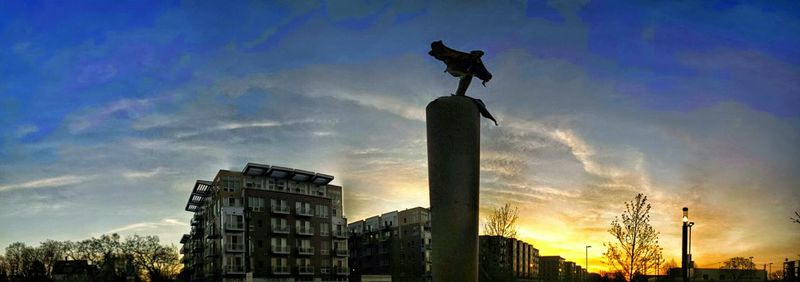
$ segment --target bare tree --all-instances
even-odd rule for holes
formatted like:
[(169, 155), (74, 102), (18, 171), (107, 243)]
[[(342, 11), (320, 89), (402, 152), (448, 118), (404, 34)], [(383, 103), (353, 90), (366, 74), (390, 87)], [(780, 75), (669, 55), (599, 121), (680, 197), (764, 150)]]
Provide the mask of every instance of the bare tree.
[(664, 270), (662, 274), (665, 275), (669, 274), (669, 270), (674, 268), (678, 268), (679, 266), (677, 262), (676, 262), (674, 258), (672, 258), (672, 259), (664, 264), (663, 269)]
[(751, 270), (755, 269), (755, 265), (752, 259), (743, 257), (735, 257), (727, 260), (723, 262), (722, 269), (730, 269), (747, 270)]
[(795, 212), (795, 216), (796, 214), (797, 218), (789, 218), (794, 222), (800, 224), (800, 212), (796, 211)]
[(626, 209), (621, 216), (621, 222), (619, 217), (615, 217), (608, 232), (615, 237), (616, 242), (603, 243), (607, 250), (604, 254), (606, 259), (606, 263), (616, 270), (622, 273), (627, 281), (631, 281), (635, 275), (644, 274), (649, 264), (653, 263), (661, 253), (661, 249), (658, 245), (658, 233), (649, 223), (650, 218), (649, 213), (651, 206), (647, 202), (647, 197), (642, 194), (638, 194), (633, 201), (625, 203)]
[(723, 262), (722, 268), (733, 281), (743, 280), (744, 277), (754, 275), (753, 271), (755, 271), (755, 264), (751, 258), (739, 257), (733, 257)]
[(519, 216), (519, 211), (517, 207), (513, 206), (509, 203), (503, 204), (503, 206), (493, 210), (491, 214), (486, 219), (486, 223), (484, 226), (484, 232), (486, 235), (497, 236), (501, 236), (511, 238), (515, 238), (517, 234), (517, 226), (516, 222)]
[(138, 268), (145, 272), (149, 281), (157, 282), (160, 281), (168, 281), (176, 278), (181, 269), (178, 251), (174, 245), (168, 246), (160, 245), (158, 236), (144, 236), (134, 235), (131, 237), (127, 237), (124, 243), (124, 252), (130, 255), (133, 264)]

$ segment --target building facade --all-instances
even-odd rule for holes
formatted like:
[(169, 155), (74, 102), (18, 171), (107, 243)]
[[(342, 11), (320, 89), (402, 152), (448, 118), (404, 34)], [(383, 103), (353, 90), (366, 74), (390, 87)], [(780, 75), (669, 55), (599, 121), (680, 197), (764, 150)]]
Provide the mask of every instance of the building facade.
[(541, 280), (544, 282), (564, 282), (566, 277), (565, 273), (566, 263), (565, 259), (559, 256), (540, 256), (540, 267)]
[(363, 282), (372, 277), (383, 276), (390, 276), (392, 282), (412, 282), (431, 281), (431, 275), (430, 244), (431, 240), (430, 223), (430, 209), (418, 207), (401, 211), (395, 211), (357, 221), (348, 225), (350, 236), (348, 240), (350, 252), (350, 265), (352, 269), (350, 281)]
[(491, 236), (483, 235), (479, 237), (479, 281), (516, 281), (521, 282), (536, 281), (540, 281), (539, 268), (540, 270), (539, 251), (530, 244), (520, 240), (498, 236)]
[(185, 209), (193, 214), (190, 233), (181, 238), (184, 268), (191, 281), (311, 281), (346, 281), (349, 276), (346, 219), (342, 213), (342, 187), (328, 184), (335, 178), (329, 175), (302, 170), (261, 164), (248, 163), (242, 171), (219, 170), (213, 181), (198, 180), (193, 188)]

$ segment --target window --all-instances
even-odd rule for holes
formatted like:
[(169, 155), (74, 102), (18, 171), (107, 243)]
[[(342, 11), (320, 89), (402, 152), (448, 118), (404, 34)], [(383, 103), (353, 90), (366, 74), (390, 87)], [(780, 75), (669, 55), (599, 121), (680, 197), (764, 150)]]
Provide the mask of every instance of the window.
[(316, 213), (318, 217), (325, 218), (329, 217), (328, 212), (328, 206), (324, 205), (317, 205), (316, 212)]
[[(325, 240), (322, 240), (320, 244), (320, 254), (323, 255), (327, 255), (329, 254), (330, 246), (329, 241)], [(325, 265), (324, 263), (323, 265)]]
[(264, 199), (259, 197), (249, 197), (248, 200), (248, 207), (250, 207), (253, 212), (264, 212)]
[(320, 236), (328, 236), (330, 231), (329, 224), (324, 222), (322, 223), (320, 223)]
[(221, 183), (223, 191), (230, 192), (234, 192), (240, 187), (241, 183), (240, 179), (238, 177), (228, 176), (224, 176), (221, 181)]

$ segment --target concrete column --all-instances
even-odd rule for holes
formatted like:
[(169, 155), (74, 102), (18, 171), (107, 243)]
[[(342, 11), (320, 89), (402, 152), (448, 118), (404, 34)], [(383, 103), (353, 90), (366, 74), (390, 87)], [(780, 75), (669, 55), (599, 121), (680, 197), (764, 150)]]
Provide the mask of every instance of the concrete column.
[(471, 98), (463, 96), (439, 97), (430, 103), (426, 109), (427, 139), (432, 238), (432, 277), (434, 282), (448, 282), (452, 281), (471, 282), (478, 282), (478, 232), (479, 182), (480, 132), (480, 118), (478, 109)]

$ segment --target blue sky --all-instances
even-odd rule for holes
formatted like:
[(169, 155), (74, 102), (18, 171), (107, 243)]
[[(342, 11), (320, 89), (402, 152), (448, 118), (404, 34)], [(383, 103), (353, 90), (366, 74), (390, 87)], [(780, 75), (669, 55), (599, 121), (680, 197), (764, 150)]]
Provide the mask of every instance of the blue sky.
[(610, 221), (638, 191), (647, 194), (654, 203), (654, 220), (668, 255), (677, 255), (679, 210), (688, 205), (697, 217), (695, 257), (700, 265), (733, 256), (756, 256), (758, 261), (778, 262), (800, 246), (800, 232), (787, 219), (800, 208), (798, 133), (800, 110), (800, 5), (794, 1), (749, 2), (727, 1), (678, 2), (498, 1), (451, 2), (311, 1), (213, 3), (118, 1), (53, 2), (20, 1), (0, 4), (0, 188), (0, 226), (0, 246), (17, 240), (34, 244), (46, 238), (75, 240), (108, 232), (154, 234), (171, 243), (187, 230), (188, 212), (182, 211), (194, 180), (211, 178), (218, 169), (240, 169), (248, 161), (333, 173), (345, 190), (345, 213), (352, 221), (391, 210), (428, 205), (423, 107), (432, 99), (453, 92), (457, 81), (442, 72), (443, 64), (426, 55), (431, 41), (440, 40), (459, 50), (485, 50), (484, 62), (495, 77), (486, 88), (474, 85), (468, 94), (483, 99), (501, 124), (482, 124), (482, 210), (511, 201), (523, 209), (520, 235), (547, 253), (580, 259), (585, 243), (601, 246)]

